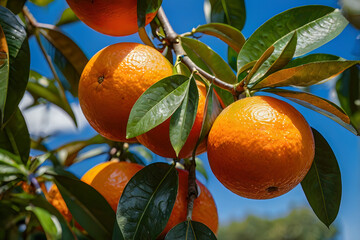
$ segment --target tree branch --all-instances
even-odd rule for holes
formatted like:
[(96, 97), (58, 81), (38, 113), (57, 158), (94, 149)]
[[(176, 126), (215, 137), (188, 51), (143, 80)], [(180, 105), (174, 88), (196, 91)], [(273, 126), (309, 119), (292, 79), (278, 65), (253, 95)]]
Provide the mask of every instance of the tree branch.
[(161, 6), (157, 14), (159, 20), (163, 26), (166, 35), (166, 39), (169, 44), (174, 50), (177, 56), (181, 56), (182, 61), (190, 70), (192, 72), (196, 71), (197, 72), (206, 79), (212, 83), (223, 89), (230, 91), (234, 95), (238, 95), (238, 93), (233, 85), (225, 82), (208, 73), (196, 65), (187, 55), (181, 44), (179, 39), (179, 35), (174, 31), (167, 18)]
[(198, 191), (196, 181), (196, 167), (195, 156), (193, 156), (187, 169), (188, 171), (188, 196), (187, 215), (187, 220), (191, 220), (192, 216), (193, 209), (194, 205), (194, 201), (198, 196)]

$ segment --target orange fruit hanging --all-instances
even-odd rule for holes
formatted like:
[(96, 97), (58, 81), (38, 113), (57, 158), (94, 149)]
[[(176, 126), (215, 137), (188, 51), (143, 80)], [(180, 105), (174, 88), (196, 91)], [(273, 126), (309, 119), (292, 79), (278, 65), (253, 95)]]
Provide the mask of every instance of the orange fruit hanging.
[[(164, 157), (171, 158), (175, 158), (176, 154), (171, 144), (169, 133), (170, 122), (170, 118), (164, 122), (151, 130), (141, 135), (136, 137), (139, 142), (146, 147), (156, 154)], [(179, 154), (179, 158), (186, 158), (191, 157), (193, 149), (194, 149), (198, 139), (201, 132), (202, 123), (204, 114), (204, 109), (206, 97), (206, 88), (201, 82), (197, 82), (199, 97), (197, 112), (196, 117), (194, 123), (187, 140), (184, 145)], [(197, 154), (200, 154), (206, 151), (206, 140), (200, 143), (197, 149)]]
[[(101, 33), (113, 36), (124, 36), (132, 34), (138, 32), (137, 17), (137, 0), (67, 0), (67, 2), (70, 7), (79, 19), (91, 28)], [(146, 26), (156, 16), (156, 12), (146, 14)]]
[[(193, 211), (192, 216), (192, 220), (200, 222), (204, 224), (212, 230), (216, 235), (218, 228), (218, 217), (217, 208), (213, 198), (211, 194), (207, 188), (200, 182), (196, 181), (198, 186), (199, 194), (197, 198), (194, 201)], [(175, 203), (168, 222), (163, 232), (159, 235), (158, 239), (162, 239), (167, 233), (172, 228), (178, 224), (187, 220), (187, 207), (188, 185), (188, 172), (184, 170), (178, 169), (179, 179), (179, 186), (177, 195)]]
[(136, 43), (118, 43), (107, 47), (101, 50), (92, 57), (84, 69), (80, 79), (78, 95), (81, 108), (86, 118), (92, 127), (103, 136), (113, 141), (128, 142), (134, 142), (136, 139), (126, 139), (126, 128), (130, 112), (135, 102), (146, 89), (163, 78), (172, 75), (172, 66), (169, 61), (154, 48), (144, 45)]
[(294, 107), (283, 101), (267, 96), (256, 96), (247, 98), (234, 102), (221, 112), (213, 124), (208, 137), (208, 158), (212, 171), (221, 183), (231, 191), (243, 197), (255, 199), (267, 199), (279, 196), (289, 191), (302, 181), (312, 164), (315, 150), (313, 135), (311, 129), (305, 119)]

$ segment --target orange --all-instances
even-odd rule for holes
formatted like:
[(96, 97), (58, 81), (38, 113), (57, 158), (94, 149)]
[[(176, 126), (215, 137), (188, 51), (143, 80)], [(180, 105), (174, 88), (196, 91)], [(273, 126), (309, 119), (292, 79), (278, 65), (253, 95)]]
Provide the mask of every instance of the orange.
[(50, 189), (47, 196), (46, 197), (50, 204), (51, 204), (64, 216), (65, 220), (69, 222), (72, 220), (72, 216), (67, 206), (60, 193), (60, 192), (55, 184), (53, 184)]
[(302, 181), (312, 164), (315, 149), (312, 131), (305, 119), (294, 107), (283, 101), (267, 96), (255, 96), (236, 101), (223, 110), (213, 124), (208, 137), (208, 159), (213, 173), (224, 186), (233, 192), (243, 197), (255, 199), (267, 199), (279, 196), (289, 191)]
[[(70, 7), (74, 12), (78, 18), (91, 28), (101, 33), (113, 36), (123, 36), (132, 34), (138, 32), (137, 17), (137, 0), (67, 0), (67, 2)], [(156, 16), (156, 12), (146, 14), (146, 26)]]
[[(142, 135), (135, 137), (139, 142), (146, 147), (156, 154), (164, 157), (171, 158), (175, 158), (176, 154), (171, 144), (169, 132), (170, 122), (170, 118), (163, 123)], [(196, 117), (194, 123), (187, 140), (184, 145), (179, 154), (179, 158), (186, 158), (191, 157), (193, 149), (194, 149), (200, 134), (201, 130), (204, 113), (204, 109), (206, 97), (206, 89), (204, 85), (199, 82), (197, 83), (199, 95), (199, 100)], [(199, 146), (196, 153), (198, 154), (202, 153), (206, 151), (206, 141), (203, 141)]]
[(82, 110), (85, 116), (92, 127), (103, 136), (113, 141), (132, 142), (136, 139), (126, 139), (126, 127), (131, 109), (136, 101), (145, 90), (152, 85), (163, 78), (172, 75), (172, 66), (168, 60), (155, 49), (138, 43), (118, 43), (107, 47), (101, 50), (93, 56), (85, 67), (81, 76), (79, 84), (79, 102)]
[[(212, 230), (216, 235), (218, 228), (218, 217), (217, 208), (213, 198), (211, 194), (207, 188), (200, 182), (196, 181), (199, 191), (198, 197), (194, 200), (194, 204), (192, 216), (192, 220), (200, 222), (204, 224)], [(165, 228), (158, 238), (160, 239), (164, 237), (171, 228), (184, 221), (186, 221), (187, 215), (187, 207), (188, 185), (188, 172), (184, 170), (178, 169), (179, 176), (179, 186), (177, 195), (175, 203), (171, 214), (168, 222)]]

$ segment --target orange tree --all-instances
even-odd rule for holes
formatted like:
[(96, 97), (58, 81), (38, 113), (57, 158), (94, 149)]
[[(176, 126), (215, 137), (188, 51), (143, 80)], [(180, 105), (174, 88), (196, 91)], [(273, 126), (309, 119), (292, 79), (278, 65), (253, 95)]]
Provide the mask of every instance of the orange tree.
[[(284, 98), (325, 115), (358, 136), (359, 128), (359, 76), (358, 61), (350, 61), (334, 55), (309, 53), (339, 35), (349, 22), (338, 9), (318, 5), (304, 6), (290, 9), (271, 18), (246, 39), (241, 33), (246, 17), (244, 0), (209, 0), (207, 12), (210, 22), (181, 34), (175, 32), (161, 7), (162, 0), (112, 1), (67, 0), (71, 8), (64, 11), (56, 26), (37, 22), (22, 1), (0, 0), (0, 237), (4, 239), (34, 238), (45, 234), (48, 239), (75, 239), (79, 238), (104, 239), (216, 239), (218, 220), (216, 207), (210, 193), (196, 178), (196, 170), (206, 175), (195, 156), (208, 148), (210, 165), (217, 178), (228, 188), (241, 196), (252, 198), (272, 198), (289, 191), (300, 182), (310, 205), (321, 222), (328, 226), (336, 219), (341, 199), (341, 175), (335, 155), (324, 137), (309, 126), (300, 113), (288, 104), (273, 97)], [(57, 105), (76, 122), (75, 116), (66, 96), (78, 97), (78, 85), (80, 103), (86, 117), (100, 134), (87, 140), (71, 142), (52, 150), (43, 143), (45, 138), (32, 139), (18, 105), (26, 90), (34, 98), (34, 105), (48, 103)], [(81, 50), (58, 26), (80, 20), (96, 30), (109, 35), (120, 36), (138, 32), (145, 46), (130, 43), (113, 45), (100, 52), (89, 61)], [(91, 170), (80, 180), (65, 169), (72, 164), (103, 153), (95, 152), (79, 154), (83, 149), (96, 144), (108, 144), (109, 160), (131, 162), (117, 169), (114, 164), (99, 165)], [(295, 88), (312, 86), (341, 73), (337, 88), (340, 102), (344, 110), (327, 100)], [(35, 38), (53, 74), (53, 79), (49, 79), (30, 69), (29, 38)], [(203, 34), (214, 36), (228, 45), (228, 61), (224, 60), (198, 38)], [(159, 154), (173, 159), (168, 163), (148, 163), (152, 156), (137, 141)], [(349, 9), (346, 13), (349, 20), (358, 25), (356, 16)], [(45, 5), (51, 1), (31, 0), (36, 4)], [(41, 151), (39, 155), (30, 155), (30, 149)], [(55, 184), (49, 192), (45, 184), (51, 182)], [(136, 90), (136, 95), (125, 95)], [(149, 33), (144, 29), (150, 23)], [(186, 154), (180, 154), (186, 145)], [(259, 98), (253, 95), (268, 95)]]

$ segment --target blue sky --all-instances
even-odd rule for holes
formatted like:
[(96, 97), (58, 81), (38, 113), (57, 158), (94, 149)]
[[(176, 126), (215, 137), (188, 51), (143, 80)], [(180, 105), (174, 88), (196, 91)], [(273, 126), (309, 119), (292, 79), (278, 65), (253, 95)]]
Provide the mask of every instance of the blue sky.
[[(348, 240), (356, 239), (360, 234), (360, 138), (353, 135), (339, 125), (321, 115), (294, 104), (296, 108), (302, 112), (311, 125), (323, 134), (333, 149), (338, 160), (342, 174), (343, 193), (341, 205), (337, 220), (342, 232), (341, 239)], [(225, 223), (233, 219), (239, 220), (249, 214), (257, 214), (270, 217), (284, 216), (291, 208), (301, 206), (309, 207), (302, 190), (299, 186), (283, 196), (269, 200), (251, 200), (240, 197), (227, 190), (212, 174), (208, 165), (206, 154), (200, 156), (203, 160), (210, 176), (207, 186), (213, 194), (218, 208), (220, 223)], [(336, 0), (299, 0), (295, 1), (281, 0), (260, 0), (256, 1), (246, 0), (247, 18), (243, 33), (245, 37), (249, 37), (261, 24), (276, 14), (293, 7), (310, 4), (318, 4), (338, 7)], [(203, 11), (203, 0), (186, 0), (178, 1), (164, 0), (163, 7), (173, 27), (178, 33), (187, 32), (198, 25), (206, 23)], [(105, 46), (119, 42), (141, 42), (136, 34), (124, 37), (112, 37), (100, 34), (79, 22), (62, 28), (83, 50), (89, 58)], [(337, 55), (347, 59), (359, 59), (360, 56), (353, 56), (357, 36), (359, 32), (349, 25), (335, 40), (316, 50), (316, 52), (329, 53)], [(54, 23), (59, 18), (61, 13), (67, 6), (65, 0), (56, 0), (45, 8), (39, 8), (28, 2), (28, 7), (39, 22), (48, 23)], [(47, 143), (53, 147), (68, 141), (78, 139), (85, 139), (96, 134), (89, 125), (84, 125), (80, 130), (63, 133)], [(51, 78), (51, 73), (34, 40), (30, 39), (31, 51), (31, 68)], [(205, 37), (201, 39), (208, 44), (226, 60), (226, 45), (212, 37)], [(322, 97), (332, 99), (333, 94), (331, 82), (312, 87), (313, 93)], [(84, 162), (75, 167), (79, 177), (91, 166), (104, 160), (102, 158), (95, 158)], [(33, 115), (29, 113), (25, 114), (31, 133), (32, 131)]]

